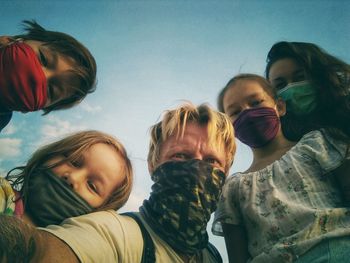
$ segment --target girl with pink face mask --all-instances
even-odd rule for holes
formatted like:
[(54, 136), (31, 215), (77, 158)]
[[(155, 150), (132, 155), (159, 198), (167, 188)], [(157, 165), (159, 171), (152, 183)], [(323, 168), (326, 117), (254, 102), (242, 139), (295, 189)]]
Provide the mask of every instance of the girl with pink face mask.
[(234, 127), (236, 136), (241, 142), (249, 146), (254, 154), (251, 166), (244, 172), (235, 173), (226, 180), (213, 224), (213, 234), (224, 235), (230, 262), (295, 262), (304, 263), (331, 258), (331, 262), (347, 262), (350, 245), (350, 209), (344, 205), (342, 192), (339, 190), (337, 173), (346, 162), (348, 148), (347, 144), (336, 140), (325, 130), (313, 131), (305, 135), (298, 143), (289, 140), (282, 134), (280, 119), (286, 112), (285, 102), (277, 97), (276, 90), (262, 77), (251, 74), (241, 74), (230, 80), (218, 97), (219, 109), (230, 117)]
[(95, 88), (96, 70), (96, 64), (94, 59), (90, 52), (79, 42), (72, 37), (63, 33), (46, 30), (34, 21), (24, 21), (26, 34), (11, 37), (5, 36), (0, 37), (0, 131), (9, 123), (13, 111), (28, 112), (42, 110), (47, 114), (54, 110), (70, 108), (78, 103), (89, 93), (93, 92)]

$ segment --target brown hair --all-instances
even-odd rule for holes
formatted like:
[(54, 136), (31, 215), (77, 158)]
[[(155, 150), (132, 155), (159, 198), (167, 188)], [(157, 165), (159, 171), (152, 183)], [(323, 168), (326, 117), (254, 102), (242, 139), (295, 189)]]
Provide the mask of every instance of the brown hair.
[(150, 167), (156, 168), (159, 161), (161, 146), (171, 135), (176, 134), (177, 138), (181, 138), (183, 136), (187, 123), (190, 122), (198, 123), (200, 125), (206, 125), (208, 130), (209, 138), (210, 143), (214, 143), (223, 144), (226, 152), (226, 157), (225, 172), (227, 172), (232, 164), (236, 148), (234, 132), (232, 125), (229, 119), (226, 115), (212, 109), (208, 106), (204, 104), (197, 106), (197, 107), (189, 103), (182, 105), (175, 109), (166, 111), (161, 121), (150, 128), (151, 139), (149, 144), (148, 163), (152, 166)]
[(260, 85), (265, 91), (268, 94), (274, 99), (276, 100), (277, 98), (277, 93), (276, 91), (264, 77), (255, 74), (251, 74), (245, 73), (247, 74), (241, 74), (237, 75), (231, 79), (229, 81), (225, 86), (220, 92), (218, 96), (217, 102), (218, 108), (220, 112), (224, 112), (224, 109), (223, 100), (226, 93), (229, 88), (238, 81), (243, 80), (255, 81), (259, 83)]
[[(35, 21), (24, 20), (23, 23), (24, 24), (26, 33), (14, 37), (26, 40), (34, 40), (43, 42), (50, 50), (55, 51), (64, 56), (70, 58), (74, 61), (74, 68), (61, 82), (66, 88), (72, 90), (71, 94), (68, 98), (62, 99), (51, 105), (43, 109), (45, 115), (54, 110), (70, 108), (80, 102), (86, 95), (95, 91), (96, 79), (96, 63), (94, 58), (87, 48), (70, 35), (64, 33), (46, 30)], [(50, 97), (50, 93), (50, 87), (49, 86), (48, 91)]]
[[(12, 186), (20, 191), (21, 196), (25, 201), (25, 196), (30, 194), (27, 189), (31, 175), (40, 169), (41, 171), (50, 169), (68, 161), (73, 163), (78, 161), (83, 153), (93, 145), (97, 143), (104, 143), (114, 148), (120, 155), (124, 161), (124, 170), (125, 178), (121, 184), (112, 194), (106, 202), (100, 207), (95, 210), (119, 209), (125, 204), (129, 197), (131, 192), (133, 181), (133, 172), (131, 162), (127, 155), (126, 151), (122, 144), (115, 138), (110, 135), (97, 131), (90, 130), (92, 131), (81, 131), (66, 137), (60, 140), (39, 148), (30, 158), (25, 166), (16, 167), (9, 172), (6, 178), (11, 182)], [(45, 166), (46, 162), (58, 156), (63, 156), (64, 159), (49, 166)], [(13, 171), (20, 171), (14, 174)]]

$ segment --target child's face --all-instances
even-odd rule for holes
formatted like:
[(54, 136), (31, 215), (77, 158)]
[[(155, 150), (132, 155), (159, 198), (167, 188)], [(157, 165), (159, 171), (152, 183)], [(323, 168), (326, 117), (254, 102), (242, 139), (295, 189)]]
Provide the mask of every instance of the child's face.
[(29, 45), (35, 52), (41, 64), (42, 68), (47, 80), (48, 95), (47, 102), (45, 108), (57, 102), (70, 96), (71, 92), (66, 88), (62, 85), (59, 84), (63, 82), (59, 80), (67, 77), (63, 76), (74, 68), (75, 62), (71, 59), (62, 55), (57, 52), (51, 50), (44, 42), (32, 40), (25, 40), (25, 43)]
[(287, 86), (288, 84), (301, 81), (306, 80), (305, 72), (303, 68), (293, 59), (289, 58), (286, 58), (278, 60), (271, 66), (269, 73), (269, 80), (271, 84), (276, 90), (280, 90)]
[(265, 107), (276, 108), (276, 103), (274, 100), (264, 89), (258, 82), (251, 80), (238, 80), (232, 84), (226, 92), (223, 99), (224, 112), (228, 115), (233, 123), (238, 117), (241, 112), (247, 109)]
[[(51, 169), (53, 173), (67, 181), (74, 191), (82, 197), (92, 207), (97, 208), (104, 204), (108, 200), (110, 196), (121, 184), (125, 178), (125, 162), (117, 151), (109, 145), (102, 143), (96, 143), (89, 148), (82, 156), (81, 160), (76, 163), (65, 162)], [(48, 162), (47, 165), (52, 165), (63, 159), (63, 157), (55, 157)]]

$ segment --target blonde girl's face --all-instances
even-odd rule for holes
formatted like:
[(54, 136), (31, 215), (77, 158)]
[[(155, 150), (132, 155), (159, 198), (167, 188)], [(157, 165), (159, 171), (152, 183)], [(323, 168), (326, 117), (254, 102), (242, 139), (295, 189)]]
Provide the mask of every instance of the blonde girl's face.
[(251, 80), (237, 80), (229, 87), (224, 96), (223, 101), (224, 111), (230, 118), (233, 123), (236, 120), (241, 112), (247, 109), (265, 107), (276, 108), (276, 103), (274, 100), (264, 89), (257, 81)]
[[(68, 161), (61, 164), (51, 169), (53, 173), (65, 180), (77, 194), (81, 196), (90, 206), (97, 208), (103, 205), (108, 200), (111, 195), (122, 183), (125, 178), (125, 162), (118, 152), (111, 146), (103, 143), (96, 143), (90, 147), (87, 151), (83, 153), (80, 159), (73, 163)], [(60, 156), (52, 159), (45, 164), (49, 166), (63, 160), (65, 158)]]

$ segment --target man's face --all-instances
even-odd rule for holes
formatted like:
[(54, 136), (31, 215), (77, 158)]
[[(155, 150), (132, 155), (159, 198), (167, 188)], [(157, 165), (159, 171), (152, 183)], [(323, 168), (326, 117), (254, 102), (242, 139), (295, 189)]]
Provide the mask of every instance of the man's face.
[(172, 135), (165, 141), (161, 147), (160, 152), (160, 156), (159, 161), (157, 165), (158, 166), (165, 162), (170, 161), (184, 161), (194, 159), (202, 160), (209, 163), (225, 172), (226, 172), (226, 162), (225, 149), (222, 144), (220, 145), (214, 143), (211, 145), (208, 138), (207, 126), (201, 126), (196, 123), (188, 123), (186, 128), (184, 132), (184, 137), (176, 139), (176, 134)]

